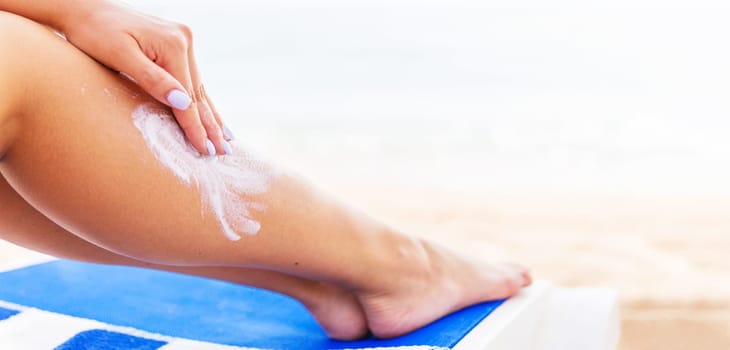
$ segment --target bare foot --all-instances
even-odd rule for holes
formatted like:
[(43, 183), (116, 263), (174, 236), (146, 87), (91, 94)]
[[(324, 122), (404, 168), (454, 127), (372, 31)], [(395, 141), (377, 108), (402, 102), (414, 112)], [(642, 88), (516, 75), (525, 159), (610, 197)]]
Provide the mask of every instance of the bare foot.
[(363, 310), (354, 294), (338, 287), (329, 284), (321, 283), (315, 292), (311, 293), (306, 300), (300, 300), (314, 317), (330, 338), (341, 340), (352, 340), (361, 338), (368, 334), (368, 326)]
[(399, 336), (428, 324), (450, 313), (477, 303), (504, 298), (514, 295), (522, 288), (531, 284), (531, 277), (526, 269), (517, 265), (507, 264), (491, 265), (477, 264), (466, 261), (451, 253), (433, 246), (425, 242), (419, 241), (422, 246), (422, 259), (414, 259), (412, 271), (391, 280), (389, 285), (381, 285), (372, 290), (356, 293), (364, 310), (370, 331), (377, 337), (384, 338)]

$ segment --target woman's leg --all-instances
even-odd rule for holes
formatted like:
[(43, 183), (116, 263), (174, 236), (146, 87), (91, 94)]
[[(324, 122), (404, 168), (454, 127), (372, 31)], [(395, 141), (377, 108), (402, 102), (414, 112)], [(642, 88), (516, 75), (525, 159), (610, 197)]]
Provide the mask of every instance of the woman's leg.
[[(362, 305), (372, 332), (380, 336), (394, 336), (412, 330), (455, 310), (477, 302), (510, 296), (529, 283), (529, 276), (524, 269), (512, 266), (482, 266), (467, 262), (426, 242), (400, 234), (320, 194), (295, 177), (271, 171), (266, 180), (267, 190), (248, 191), (245, 187), (250, 178), (231, 181), (224, 173), (210, 173), (209, 160), (197, 160), (192, 170), (172, 159), (166, 159), (173, 170), (162, 165), (156, 148), (150, 147), (130, 116), (141, 103), (155, 103), (129, 82), (107, 70), (37, 24), (8, 15), (0, 17), (0, 30), (9, 36), (0, 46), (8, 55), (0, 60), (0, 84), (7, 93), (0, 105), (0, 125), (8, 125), (8, 131), (0, 135), (1, 173), (23, 198), (46, 216), (70, 232), (108, 250), (150, 263), (185, 266), (233, 266), (266, 269), (315, 280), (333, 283), (353, 291)], [(235, 191), (242, 215), (259, 223), (261, 228), (250, 225), (239, 227), (240, 241), (229, 241), (216, 215), (220, 198), (213, 196), (213, 207), (207, 207), (212, 192)], [(238, 148), (233, 162), (248, 175), (270, 172), (264, 164), (250, 161), (245, 150)], [(186, 177), (200, 170), (219, 182)], [(253, 235), (243, 234), (252, 227), (259, 233)]]
[(367, 334), (367, 324), (361, 307), (353, 294), (341, 288), (328, 284), (299, 278), (271, 271), (231, 267), (200, 267), (159, 265), (140, 261), (116, 254), (96, 246), (71, 234), (48, 219), (22, 199), (7, 183), (0, 175), (0, 202), (3, 208), (0, 212), (0, 237), (15, 244), (47, 254), (62, 258), (94, 263), (142, 267), (212, 278), (274, 291), (290, 296), (300, 301), (320, 323), (330, 337), (338, 339), (355, 339)]

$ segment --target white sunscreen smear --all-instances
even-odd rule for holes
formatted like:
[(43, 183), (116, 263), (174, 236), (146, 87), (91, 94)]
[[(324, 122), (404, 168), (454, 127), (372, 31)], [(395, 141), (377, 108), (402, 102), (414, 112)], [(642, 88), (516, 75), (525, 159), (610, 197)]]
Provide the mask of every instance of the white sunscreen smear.
[(149, 104), (144, 104), (137, 107), (133, 113), (134, 124), (141, 133), (147, 145), (159, 162), (168, 169), (187, 186), (195, 186), (199, 190), (203, 210), (207, 210), (215, 216), (224, 234), (231, 240), (239, 240), (242, 234), (256, 234), (262, 227), (252, 216), (252, 211), (262, 211), (266, 209), (264, 205), (244, 199), (249, 195), (261, 194), (267, 191), (272, 176), (271, 170), (244, 151), (235, 147), (232, 155), (208, 157), (200, 155), (187, 141), (181, 129), (168, 111)]

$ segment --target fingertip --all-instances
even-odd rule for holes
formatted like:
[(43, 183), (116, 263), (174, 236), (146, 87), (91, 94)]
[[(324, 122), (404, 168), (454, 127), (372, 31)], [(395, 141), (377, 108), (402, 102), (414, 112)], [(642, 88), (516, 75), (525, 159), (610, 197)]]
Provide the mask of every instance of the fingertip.
[(209, 153), (209, 152), (206, 141), (192, 142), (194, 141), (190, 140), (191, 143), (196, 152), (198, 152), (201, 157), (206, 157)]
[(209, 144), (210, 142), (205, 132), (204, 132), (201, 127), (201, 131), (193, 132), (190, 130), (184, 130), (185, 137), (191, 145), (199, 155), (204, 157), (210, 155), (210, 149)]

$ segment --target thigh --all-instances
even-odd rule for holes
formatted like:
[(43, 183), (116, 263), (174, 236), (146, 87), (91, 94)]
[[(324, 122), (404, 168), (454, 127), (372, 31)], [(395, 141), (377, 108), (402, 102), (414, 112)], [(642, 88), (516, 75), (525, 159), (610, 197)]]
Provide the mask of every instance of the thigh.
[[(196, 187), (183, 183), (160, 164), (150, 151), (132, 119), (132, 112), (141, 105), (164, 109), (131, 82), (102, 66), (43, 26), (19, 17), (3, 14), (0, 18), (1, 32), (10, 39), (0, 44), (11, 57), (4, 59), (11, 62), (16, 79), (5, 84), (23, 91), (18, 112), (5, 117), (6, 123), (17, 124), (17, 131), (1, 142), (6, 145), (0, 167), (0, 171), (12, 188), (36, 209), (65, 229), (98, 245), (122, 254), (183, 264), (201, 248), (224, 247), (219, 255), (204, 255), (196, 262), (217, 264), (232, 243), (222, 235), (215, 219), (204, 210)], [(181, 260), (170, 261), (165, 256)]]
[(0, 238), (17, 245), (56, 257), (97, 263), (134, 265), (139, 263), (102, 249), (71, 234), (51, 221), (29, 204), (12, 189), (4, 178), (0, 175), (0, 202), (3, 208), (0, 212)]

